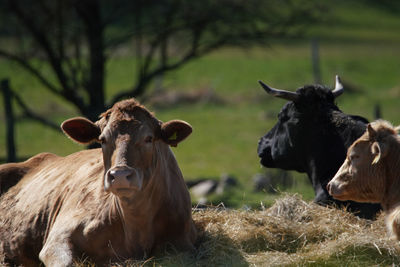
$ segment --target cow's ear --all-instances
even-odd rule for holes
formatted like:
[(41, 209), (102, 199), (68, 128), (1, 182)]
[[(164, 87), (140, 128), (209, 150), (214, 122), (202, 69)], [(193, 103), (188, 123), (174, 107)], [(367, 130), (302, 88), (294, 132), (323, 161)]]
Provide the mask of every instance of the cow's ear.
[(370, 140), (374, 140), (376, 136), (376, 132), (372, 127), (370, 123), (367, 125), (367, 129), (369, 136)]
[(381, 159), (385, 157), (388, 151), (387, 146), (382, 142), (374, 142), (371, 147), (371, 152), (374, 158), (372, 162), (372, 165), (377, 164)]
[(192, 133), (192, 129), (191, 125), (184, 121), (178, 120), (172, 120), (165, 123), (162, 123), (161, 128), (161, 139), (166, 143), (171, 146), (177, 146), (178, 143), (182, 141)]
[(88, 144), (94, 141), (98, 141), (99, 136), (101, 132), (99, 128), (96, 124), (85, 118), (79, 117), (73, 118), (67, 120), (62, 123), (61, 127), (64, 133), (73, 140), (79, 143)]

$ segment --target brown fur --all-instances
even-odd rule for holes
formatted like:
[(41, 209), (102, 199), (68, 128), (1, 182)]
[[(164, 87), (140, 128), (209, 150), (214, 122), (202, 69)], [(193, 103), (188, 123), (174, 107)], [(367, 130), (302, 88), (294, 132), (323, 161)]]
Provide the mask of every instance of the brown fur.
[(55, 155), (48, 153), (41, 153), (23, 162), (19, 163), (9, 163), (0, 165), (0, 195), (6, 192), (10, 188), (15, 185), (32, 169), (37, 167), (45, 162), (55, 156)]
[[(68, 266), (81, 257), (88, 257), (97, 264), (124, 260), (131, 257), (138, 258), (145, 257), (167, 241), (180, 249), (193, 249), (196, 233), (191, 216), (191, 203), (189, 194), (174, 156), (168, 145), (158, 138), (161, 124), (150, 112), (133, 100), (126, 100), (116, 104), (113, 108), (106, 112), (96, 124), (89, 124), (84, 137), (90, 136), (90, 127), (99, 127), (102, 135), (91, 138), (103, 141), (102, 149), (86, 150), (63, 157), (46, 154), (42, 154), (14, 167), (24, 178), (0, 198), (0, 255), (3, 254), (5, 262), (27, 266), (36, 266), (40, 260), (47, 266)], [(79, 138), (79, 132), (69, 124), (65, 124), (66, 133), (72, 138)], [(135, 171), (125, 177), (112, 176), (112, 170), (118, 173), (119, 169)], [(38, 157), (47, 158), (39, 163), (33, 164)], [(119, 178), (123, 187), (115, 187)], [(110, 186), (106, 188), (107, 180)]]
[(386, 215), (386, 221), (388, 229), (392, 236), (400, 240), (400, 138), (397, 133), (398, 127), (393, 127), (388, 121), (379, 120), (369, 124), (365, 133), (357, 140), (352, 145), (348, 150), (347, 157), (345, 161), (333, 179), (329, 182), (328, 187), (329, 193), (335, 198), (342, 200), (352, 200), (360, 202), (372, 202), (381, 204)]

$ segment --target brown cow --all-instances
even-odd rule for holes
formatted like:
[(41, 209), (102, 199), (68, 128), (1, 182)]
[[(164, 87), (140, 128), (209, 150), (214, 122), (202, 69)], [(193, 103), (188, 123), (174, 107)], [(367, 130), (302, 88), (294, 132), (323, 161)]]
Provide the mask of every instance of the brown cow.
[[(162, 123), (136, 101), (132, 99), (116, 103), (113, 107), (101, 115), (100, 119), (94, 123), (84, 118), (69, 119), (62, 124), (62, 128), (69, 137), (78, 142), (85, 144), (96, 141), (101, 143), (102, 149), (85, 150), (63, 157), (50, 154), (41, 154), (20, 165), (23, 178), (18, 184), (8, 190), (0, 199), (0, 253), (6, 263), (28, 266), (37, 266), (39, 259), (47, 266), (68, 266), (82, 257), (87, 257), (97, 264), (119, 261), (129, 258), (140, 258), (148, 256), (155, 249), (168, 242), (180, 249), (193, 249), (196, 236), (196, 232), (191, 215), (191, 205), (190, 196), (175, 158), (168, 145), (175, 146), (192, 132), (191, 126), (185, 122), (176, 120)], [(32, 166), (26, 166), (33, 162)]]
[(387, 121), (379, 120), (369, 124), (365, 133), (349, 147), (347, 154), (347, 158), (332, 180), (328, 183), (327, 188), (330, 194), (335, 198), (341, 200), (353, 200), (359, 202), (365, 202), (380, 203), (386, 215), (386, 223), (391, 236), (400, 240), (400, 138), (397, 133), (400, 127), (394, 127)]

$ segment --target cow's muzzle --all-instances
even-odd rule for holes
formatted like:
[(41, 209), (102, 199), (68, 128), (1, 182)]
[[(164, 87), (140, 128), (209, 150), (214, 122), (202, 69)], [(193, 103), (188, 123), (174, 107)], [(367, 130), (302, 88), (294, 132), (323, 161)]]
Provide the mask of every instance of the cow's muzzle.
[(271, 168), (274, 168), (275, 166), (274, 160), (273, 160), (271, 151), (271, 147), (268, 142), (263, 141), (265, 140), (260, 140), (258, 147), (258, 150), (257, 150), (259, 158), (260, 158), (260, 162), (263, 166)]
[(122, 192), (136, 190), (141, 190), (143, 178), (140, 172), (134, 168), (130, 167), (126, 165), (122, 165), (120, 166), (116, 166), (110, 169), (106, 172), (104, 184), (104, 188), (106, 191), (110, 191), (114, 193), (118, 194)]
[(329, 194), (334, 198), (340, 200), (348, 200), (343, 198), (344, 193), (343, 186), (341, 186), (336, 182), (337, 181), (332, 179), (327, 185), (326, 188)]

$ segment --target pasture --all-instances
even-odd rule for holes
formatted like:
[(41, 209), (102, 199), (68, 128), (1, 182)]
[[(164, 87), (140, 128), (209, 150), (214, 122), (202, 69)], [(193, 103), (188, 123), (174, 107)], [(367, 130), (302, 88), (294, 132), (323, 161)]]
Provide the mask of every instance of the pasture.
[[(270, 86), (293, 91), (299, 87), (313, 82), (310, 38), (316, 36), (319, 40), (320, 66), (323, 84), (333, 87), (335, 74), (339, 74), (348, 87), (337, 100), (339, 108), (345, 113), (361, 115), (370, 120), (374, 120), (374, 106), (379, 104), (384, 118), (396, 125), (400, 125), (400, 63), (400, 34), (400, 20), (397, 15), (387, 11), (370, 7), (362, 8), (362, 3), (342, 3), (334, 7), (337, 23), (328, 28), (317, 25), (308, 32), (306, 38), (287, 40), (273, 40), (268, 47), (226, 48), (215, 52), (188, 64), (178, 71), (164, 76), (161, 83), (166, 93), (206, 95), (211, 97), (199, 97), (193, 102), (178, 101), (170, 105), (158, 105), (150, 101), (156, 94), (154, 89), (149, 90), (144, 103), (160, 120), (181, 119), (191, 123), (194, 130), (192, 135), (173, 150), (186, 180), (190, 180), (204, 177), (218, 178), (225, 172), (238, 178), (239, 186), (219, 195), (209, 196), (210, 204), (221, 208), (193, 211), (194, 219), (201, 233), (195, 253), (180, 253), (169, 249), (144, 262), (126, 261), (121, 266), (297, 266), (394, 266), (400, 264), (400, 251), (398, 243), (388, 239), (382, 215), (374, 222), (362, 220), (342, 211), (318, 206), (309, 202), (315, 197), (306, 175), (293, 172), (294, 184), (289, 188), (276, 187), (277, 195), (264, 192), (253, 193), (253, 176), (258, 173), (275, 172), (261, 167), (256, 151), (258, 139), (275, 124), (278, 112), (286, 101), (267, 96), (256, 81), (262, 80)], [(38, 112), (59, 123), (68, 118), (78, 115), (71, 106), (41, 88), (40, 84), (14, 65), (0, 59), (0, 78), (10, 78), (11, 87), (22, 95), (27, 103)], [(66, 155), (85, 148), (69, 141), (63, 134), (25, 119), (16, 106), (18, 121), (16, 132), (17, 154), (22, 159), (43, 151)], [(133, 76), (123, 70), (135, 68), (133, 54), (123, 52), (114, 54), (107, 67), (107, 99), (111, 99), (116, 90), (130, 86)], [(2, 98), (0, 102), (0, 158), (5, 159), (5, 127)], [(84, 261), (77, 266), (85, 266), (91, 263)], [(286, 192), (300, 194), (286, 196)]]
[[(185, 177), (190, 180), (202, 177), (218, 177), (223, 173), (229, 173), (238, 178), (241, 187), (225, 197), (216, 196), (213, 204), (217, 204), (231, 196), (234, 208), (246, 205), (255, 207), (262, 201), (270, 204), (277, 195), (257, 194), (252, 193), (252, 176), (265, 171), (261, 166), (256, 152), (258, 139), (275, 124), (278, 112), (286, 101), (268, 96), (256, 82), (260, 79), (272, 86), (289, 90), (293, 90), (305, 84), (313, 83), (311, 68), (309, 41), (297, 41), (293, 44), (278, 43), (270, 48), (255, 48), (244, 50), (233, 48), (223, 50), (191, 63), (176, 73), (165, 76), (163, 85), (169, 90), (180, 92), (196, 92), (208, 90), (222, 101), (218, 103), (200, 101), (196, 103), (177, 103), (167, 107), (147, 106), (156, 113), (157, 117), (164, 121), (176, 118), (190, 122), (194, 129), (193, 133), (184, 143), (173, 149)], [(329, 86), (334, 86), (334, 74), (340, 74), (344, 82), (353, 86), (337, 99), (338, 105), (344, 113), (357, 114), (373, 120), (373, 112), (375, 104), (380, 104), (384, 119), (391, 121), (396, 125), (400, 123), (397, 115), (399, 110), (398, 105), (400, 79), (398, 75), (400, 69), (399, 63), (400, 52), (397, 44), (385, 43), (338, 43), (321, 42), (320, 46), (321, 66), (323, 83)], [(27, 120), (21, 118), (16, 129), (17, 152), (20, 157), (26, 157), (44, 151), (65, 155), (85, 148), (71, 142), (62, 134)], [(1, 61), (3, 75), (11, 78), (11, 87), (21, 91), (32, 107), (38, 107), (39, 112), (60, 123), (67, 118), (78, 115), (71, 108), (41, 89), (38, 83), (18, 71), (15, 65), (6, 70), (5, 62)], [(108, 88), (121, 88), (129, 83), (129, 77), (120, 77), (120, 70), (129, 67), (127, 58), (115, 58), (109, 64)], [(300, 192), (307, 201), (313, 199), (313, 193), (305, 174), (292, 173), (295, 178), (295, 185), (288, 192)], [(5, 148), (5, 132), (3, 126), (0, 135), (0, 147)], [(5, 149), (0, 149), (0, 158), (5, 158)], [(4, 113), (1, 111), (1, 120), (4, 121)]]

